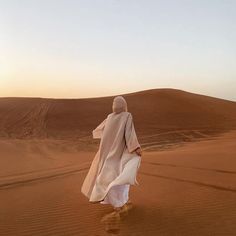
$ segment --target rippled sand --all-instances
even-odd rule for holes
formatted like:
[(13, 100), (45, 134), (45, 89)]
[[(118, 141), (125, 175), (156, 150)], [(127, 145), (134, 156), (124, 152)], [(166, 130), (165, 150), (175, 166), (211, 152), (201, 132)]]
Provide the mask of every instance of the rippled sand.
[[(148, 152), (144, 153), (137, 179), (140, 185), (131, 187), (130, 198), (133, 203), (133, 208), (126, 214), (119, 215), (112, 213), (112, 207), (106, 205), (89, 203), (87, 199), (80, 192), (81, 185), (95, 154), (95, 151), (85, 152), (55, 152), (53, 144), (45, 147), (45, 143), (38, 146), (35, 142), (32, 151), (32, 143), (17, 143), (10, 140), (1, 140), (0, 144), (1, 150), (5, 150), (3, 154), (9, 156), (11, 163), (1, 158), (1, 166), (5, 167), (1, 173), (0, 184), (0, 235), (6, 236), (27, 235), (43, 236), (50, 235), (56, 236), (67, 235), (168, 235), (236, 235), (236, 147), (235, 143), (236, 137), (236, 131), (232, 131), (221, 136), (187, 144), (167, 150)], [(25, 154), (22, 158), (22, 163), (18, 165), (17, 159), (20, 155), (19, 150)], [(44, 150), (43, 160), (41, 154), (35, 155), (36, 147), (40, 150)], [(33, 158), (32, 162), (28, 162), (29, 156)]]

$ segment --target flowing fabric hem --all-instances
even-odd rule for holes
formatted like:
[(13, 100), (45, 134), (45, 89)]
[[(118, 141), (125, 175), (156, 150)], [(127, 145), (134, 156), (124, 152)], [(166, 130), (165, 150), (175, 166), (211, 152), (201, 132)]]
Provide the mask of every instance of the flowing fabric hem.
[[(113, 181), (109, 184), (107, 188), (102, 197), (98, 198), (100, 200), (92, 200), (92, 198), (96, 198), (91, 195), (89, 201), (90, 202), (100, 202), (104, 200), (109, 191), (113, 186), (120, 185), (130, 184), (131, 185), (139, 185), (139, 184), (136, 178), (138, 170), (140, 166), (141, 162), (141, 157), (139, 156), (137, 156), (135, 157), (139, 159), (134, 161), (137, 161), (136, 169), (134, 173), (135, 173), (132, 179), (131, 181), (131, 179), (120, 181), (121, 177), (123, 177), (124, 174), (123, 173), (120, 175)], [(122, 171), (124, 172), (127, 170)], [(135, 159), (130, 160), (131, 161)]]

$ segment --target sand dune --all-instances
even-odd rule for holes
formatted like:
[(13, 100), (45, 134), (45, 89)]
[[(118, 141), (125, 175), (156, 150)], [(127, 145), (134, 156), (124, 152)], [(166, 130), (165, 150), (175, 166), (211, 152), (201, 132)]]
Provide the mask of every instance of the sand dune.
[(92, 140), (91, 132), (111, 111), (112, 97), (84, 99), (7, 98), (0, 98), (0, 236), (20, 236), (33, 235), (37, 236), (108, 235), (171, 235), (210, 235), (236, 235), (236, 210), (235, 206), (236, 192), (236, 102), (190, 93), (184, 91), (171, 89), (155, 89), (125, 95), (130, 111), (133, 115), (138, 136), (144, 152), (140, 169), (138, 175), (139, 186), (131, 188), (130, 197), (135, 207), (127, 213), (120, 216), (113, 214), (110, 206), (99, 204), (91, 204), (80, 191), (82, 183), (97, 149), (99, 140)]
[[(15, 176), (8, 185), (2, 185), (3, 182), (10, 179), (1, 179), (0, 192), (0, 201), (1, 217), (0, 226), (1, 230), (0, 235), (37, 235), (41, 236), (52, 235), (115, 235), (142, 235), (235, 235), (236, 229), (236, 210), (235, 206), (236, 192), (236, 147), (235, 143), (236, 132), (233, 131), (215, 139), (190, 143), (172, 150), (153, 152), (144, 152), (142, 162), (138, 176), (139, 186), (131, 188), (130, 197), (135, 207), (120, 218), (114, 216), (105, 222), (101, 222), (104, 216), (110, 215), (112, 208), (106, 205), (89, 203), (79, 190), (90, 164), (84, 159), (85, 153), (78, 154), (77, 163), (73, 165), (32, 173), (27, 176)], [(91, 160), (94, 152), (87, 153), (87, 158)], [(19, 179), (26, 180), (19, 183)]]
[[(156, 89), (133, 93), (124, 95), (128, 103), (130, 112), (133, 114), (138, 134), (145, 135), (165, 133), (170, 131), (169, 137), (175, 139), (184, 135), (187, 140), (189, 136), (200, 136), (224, 130), (230, 130), (236, 127), (236, 102), (210, 97), (173, 89)], [(21, 138), (28, 138), (32, 137), (37, 138), (78, 138), (85, 137), (91, 134), (91, 130), (111, 112), (112, 97), (108, 97), (85, 99), (55, 99), (33, 98), (0, 98), (0, 137)], [(182, 135), (182, 131), (192, 131)]]

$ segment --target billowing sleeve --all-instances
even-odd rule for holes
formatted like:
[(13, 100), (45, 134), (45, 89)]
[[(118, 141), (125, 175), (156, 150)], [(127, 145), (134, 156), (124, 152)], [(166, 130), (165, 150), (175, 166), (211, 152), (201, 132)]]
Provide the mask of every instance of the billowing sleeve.
[(128, 150), (130, 153), (137, 149), (139, 147), (141, 147), (138, 141), (134, 126), (133, 119), (131, 114), (129, 114), (126, 125), (125, 130), (125, 137), (126, 145), (128, 149)]
[(102, 135), (105, 125), (107, 118), (99, 124), (92, 132), (93, 138), (96, 139), (101, 139)]

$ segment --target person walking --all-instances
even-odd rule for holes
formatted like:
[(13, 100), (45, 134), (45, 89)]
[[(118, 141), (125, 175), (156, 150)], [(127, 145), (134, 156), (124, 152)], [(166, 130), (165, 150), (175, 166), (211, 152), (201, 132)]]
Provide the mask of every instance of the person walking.
[(129, 196), (130, 185), (139, 185), (136, 176), (141, 163), (142, 150), (136, 135), (132, 114), (128, 110), (127, 103), (123, 96), (116, 96), (113, 101), (112, 108), (113, 112), (108, 115), (105, 120), (100, 123), (92, 132), (94, 139), (101, 139), (100, 141), (99, 148), (92, 162), (89, 170), (85, 178), (80, 191), (89, 199), (89, 202), (94, 203), (111, 204), (115, 211), (120, 211), (125, 204), (131, 203)]

